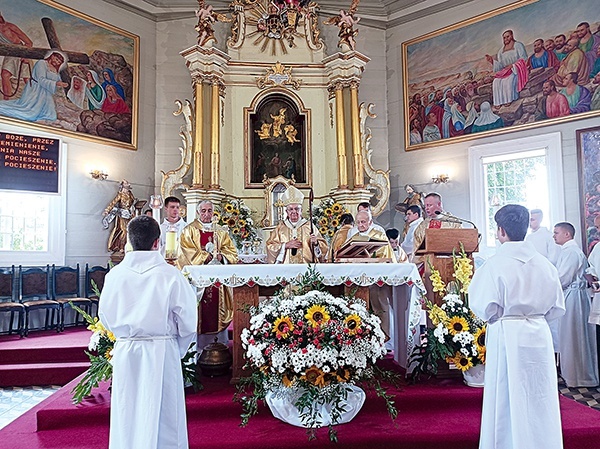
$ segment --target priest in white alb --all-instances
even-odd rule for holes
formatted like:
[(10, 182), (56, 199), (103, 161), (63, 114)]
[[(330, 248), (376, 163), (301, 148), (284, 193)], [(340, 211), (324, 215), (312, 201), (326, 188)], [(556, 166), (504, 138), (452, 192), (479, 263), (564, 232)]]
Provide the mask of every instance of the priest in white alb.
[(479, 449), (562, 449), (562, 435), (555, 361), (551, 334), (548, 322), (561, 317), (565, 312), (565, 302), (556, 268), (544, 257), (537, 252), (531, 243), (524, 241), (529, 222), (529, 212), (521, 205), (506, 205), (497, 211), (494, 218), (498, 226), (497, 237), (501, 244), (494, 255), (476, 270), (469, 288), (469, 304), (474, 313), (487, 322), (485, 380)]
[(107, 273), (99, 304), (99, 317), (104, 326), (115, 335), (116, 339), (111, 361), (113, 368), (110, 420), (109, 449), (130, 449), (134, 448), (155, 449), (171, 448), (176, 449), (188, 449), (188, 441), (183, 378), (181, 360), (196, 337), (197, 316), (196, 297), (190, 284), (175, 267), (168, 265), (158, 250), (160, 233), (159, 225), (153, 218), (143, 215), (135, 218), (128, 224), (128, 239), (134, 249), (125, 255), (124, 260)]
[(305, 196), (294, 186), (290, 186), (283, 194), (281, 199), (286, 210), (286, 218), (278, 223), (276, 228), (272, 230), (266, 244), (268, 263), (289, 263), (296, 264), (324, 262), (327, 254), (328, 248), (327, 244), (315, 226), (311, 226), (310, 222), (302, 217), (302, 204)]

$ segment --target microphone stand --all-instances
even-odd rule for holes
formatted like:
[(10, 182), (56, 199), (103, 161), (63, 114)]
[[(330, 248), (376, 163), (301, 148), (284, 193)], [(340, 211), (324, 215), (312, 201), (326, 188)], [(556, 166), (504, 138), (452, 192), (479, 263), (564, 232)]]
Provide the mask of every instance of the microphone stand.
[(473, 226), (474, 229), (477, 229), (477, 227), (472, 221), (460, 218), (455, 216), (451, 214), (445, 213), (441, 211), (435, 211), (436, 216), (441, 216), (446, 218), (448, 222), (458, 223), (462, 224), (463, 223), (467, 223)]

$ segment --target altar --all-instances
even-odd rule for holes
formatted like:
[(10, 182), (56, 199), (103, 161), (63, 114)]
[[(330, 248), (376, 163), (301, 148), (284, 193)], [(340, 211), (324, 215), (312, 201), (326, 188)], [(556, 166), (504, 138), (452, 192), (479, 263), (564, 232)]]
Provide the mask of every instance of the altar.
[[(358, 263), (354, 264), (314, 264), (315, 270), (323, 276), (323, 284), (327, 286), (342, 286), (348, 289), (357, 287), (368, 291), (368, 287), (375, 286), (382, 287), (386, 285), (392, 287), (392, 302), (391, 306), (394, 332), (393, 339), (394, 359), (401, 367), (409, 369), (408, 359), (417, 342), (421, 311), (421, 297), (425, 292), (425, 288), (415, 265), (410, 263), (398, 264), (385, 263), (379, 264)], [(297, 283), (300, 278), (307, 270), (307, 264), (247, 265), (219, 265), (185, 266), (181, 272), (190, 277), (194, 286), (199, 289), (215, 285), (233, 287), (234, 308), (233, 329), (233, 370), (232, 381), (236, 381), (244, 375), (243, 367), (244, 359), (240, 336), (242, 328), (249, 327), (250, 315), (243, 311), (245, 307), (258, 304), (260, 287), (274, 287)]]

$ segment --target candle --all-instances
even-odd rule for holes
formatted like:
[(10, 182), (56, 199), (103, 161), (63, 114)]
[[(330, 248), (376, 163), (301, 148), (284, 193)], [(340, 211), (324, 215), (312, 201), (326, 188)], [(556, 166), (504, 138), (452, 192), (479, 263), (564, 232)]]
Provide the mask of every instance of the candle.
[(167, 231), (166, 233), (165, 254), (167, 258), (173, 258), (168, 256), (172, 255), (176, 250), (177, 248), (177, 233), (174, 231)]

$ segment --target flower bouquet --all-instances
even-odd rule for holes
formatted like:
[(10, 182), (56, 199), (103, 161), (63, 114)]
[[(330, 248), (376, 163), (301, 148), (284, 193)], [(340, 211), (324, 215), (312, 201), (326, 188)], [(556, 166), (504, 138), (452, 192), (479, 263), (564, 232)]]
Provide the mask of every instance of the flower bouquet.
[(329, 242), (340, 226), (340, 221), (341, 215), (348, 212), (342, 205), (331, 198), (324, 198), (318, 206), (313, 206), (313, 224), (317, 226), (322, 236)]
[(420, 346), (416, 346), (411, 356), (410, 364), (414, 364), (412, 373), (415, 379), (422, 373), (436, 374), (438, 362), (444, 360), (450, 364), (454, 364), (462, 373), (473, 367), (485, 363), (485, 340), (486, 324), (472, 313), (468, 305), (468, 287), (473, 274), (472, 262), (461, 245), (461, 252), (453, 254), (454, 280), (445, 285), (441, 278), (439, 271), (430, 266), (431, 273), (430, 278), (433, 288), (433, 292), (439, 294), (441, 301), (440, 306), (429, 301), (425, 301), (428, 316), (434, 327), (428, 328)]
[(230, 234), (238, 249), (242, 249), (242, 241), (249, 241), (258, 240), (258, 234), (251, 215), (251, 209), (245, 205), (243, 200), (227, 198), (222, 201), (220, 207), (221, 211), (215, 211), (214, 214), (216, 223), (221, 226), (226, 226), (229, 230)]
[[(328, 426), (330, 440), (337, 441), (334, 425), (349, 421), (358, 411), (364, 400), (364, 393), (356, 385), (372, 386), (385, 401), (390, 415), (394, 419), (397, 415), (393, 399), (382, 386), (381, 380), (396, 383), (398, 375), (379, 369), (374, 363), (386, 354), (384, 343), (385, 337), (380, 327), (380, 319), (367, 310), (363, 301), (355, 298), (335, 297), (326, 292), (310, 289), (321, 284), (313, 278), (320, 275), (309, 270), (302, 283), (305, 287), (295, 294), (283, 292), (251, 309), (250, 328), (242, 329), (241, 338), (247, 361), (246, 367), (252, 370), (251, 376), (241, 379), (234, 399), (243, 406), (242, 426), (246, 425), (250, 417), (258, 412), (257, 401), (266, 400), (275, 415), (283, 419), (275, 412), (272, 402), (287, 398), (287, 405), (297, 411), (293, 420), (284, 421), (307, 428), (310, 439), (315, 437), (317, 428)], [(348, 418), (344, 413), (353, 413)]]

